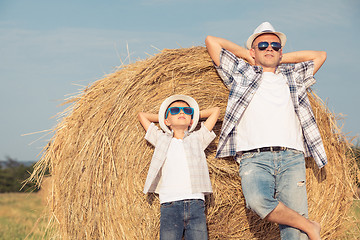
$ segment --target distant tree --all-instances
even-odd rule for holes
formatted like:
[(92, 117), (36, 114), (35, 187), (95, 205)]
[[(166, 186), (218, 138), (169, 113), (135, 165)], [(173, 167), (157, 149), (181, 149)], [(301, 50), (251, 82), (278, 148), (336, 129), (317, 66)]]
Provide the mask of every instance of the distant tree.
[(6, 168), (15, 168), (21, 165), (17, 160), (18, 159), (12, 158), (9, 156), (4, 157), (6, 158), (6, 160), (4, 164)]
[(37, 187), (36, 189), (34, 185), (30, 183), (23, 186), (24, 179), (25, 181), (30, 175), (33, 169), (33, 165), (28, 167), (14, 159), (8, 156), (7, 155), (5, 163), (3, 168), (0, 168), (0, 193), (11, 192), (17, 192), (22, 191), (20, 192), (31, 191), (37, 191)]

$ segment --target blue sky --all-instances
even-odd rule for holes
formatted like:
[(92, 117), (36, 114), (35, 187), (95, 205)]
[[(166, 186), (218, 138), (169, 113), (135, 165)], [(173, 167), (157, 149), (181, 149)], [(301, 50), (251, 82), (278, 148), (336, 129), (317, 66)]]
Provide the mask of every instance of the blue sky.
[(157, 53), (157, 49), (202, 46), (207, 35), (212, 35), (226, 38), (243, 46), (247, 38), (262, 21), (270, 21), (277, 31), (285, 32), (288, 40), (283, 52), (302, 50), (325, 50), (328, 55), (327, 61), (316, 75), (317, 83), (313, 88), (320, 97), (325, 101), (332, 112), (345, 115), (343, 131), (350, 136), (360, 136), (360, 99), (359, 95), (360, 81), (357, 70), (357, 61), (360, 55), (359, 43), (360, 35), (360, 2), (356, 0), (329, 0), (325, 1), (315, 0), (282, 1), (226, 0), (221, 1), (189, 0), (177, 1), (173, 0), (123, 1), (108, 0), (100, 1), (88, 0), (64, 1), (32, 0), (0, 0), (0, 79), (1, 83), (0, 106), (1, 115), (0, 126), (0, 159), (10, 156), (20, 161), (31, 160), (38, 160), (40, 151), (50, 138), (42, 133), (27, 135), (28, 134), (53, 128), (58, 120), (55, 115), (63, 110), (59, 105), (70, 95), (78, 92), (82, 87), (92, 83), (113, 71), (123, 63), (127, 64)]

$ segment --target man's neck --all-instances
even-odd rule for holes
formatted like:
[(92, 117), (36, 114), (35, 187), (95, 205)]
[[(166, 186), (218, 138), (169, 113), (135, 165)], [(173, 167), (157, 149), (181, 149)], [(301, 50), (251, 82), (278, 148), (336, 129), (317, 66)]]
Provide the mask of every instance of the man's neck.
[(263, 68), (263, 72), (270, 72), (275, 73), (276, 69), (276, 66), (275, 68), (271, 67), (261, 67)]

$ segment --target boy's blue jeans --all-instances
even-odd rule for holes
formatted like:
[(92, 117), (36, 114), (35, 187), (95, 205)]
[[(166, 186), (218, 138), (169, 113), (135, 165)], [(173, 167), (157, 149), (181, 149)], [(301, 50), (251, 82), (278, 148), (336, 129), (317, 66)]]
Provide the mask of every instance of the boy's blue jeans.
[[(240, 174), (243, 193), (246, 201), (246, 206), (258, 214), (261, 218), (265, 218), (269, 213), (275, 209), (279, 202), (283, 203), (288, 207), (294, 210), (304, 217), (308, 218), (308, 212), (306, 186), (306, 177), (305, 160), (302, 151), (288, 150), (276, 152), (252, 152), (246, 153), (241, 156), (237, 156), (237, 160), (240, 160)], [(299, 230), (285, 225), (279, 225), (280, 229), (281, 239), (289, 239), (293, 240), (302, 239), (308, 239), (307, 235)]]
[(205, 211), (205, 205), (203, 200), (197, 199), (192, 199), (188, 200), (177, 201), (166, 203), (161, 204), (160, 211), (161, 209), (160, 224), (160, 240), (181, 240), (184, 234), (185, 240), (207, 240), (208, 238)]

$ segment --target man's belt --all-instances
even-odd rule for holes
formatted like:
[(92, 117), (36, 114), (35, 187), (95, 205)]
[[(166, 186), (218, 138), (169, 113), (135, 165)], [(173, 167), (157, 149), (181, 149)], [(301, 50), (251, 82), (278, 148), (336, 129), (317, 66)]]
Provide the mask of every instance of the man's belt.
[(291, 148), (276, 146), (272, 146), (274, 147), (265, 147), (253, 149), (245, 151), (242, 151), (242, 154), (246, 153), (255, 152), (259, 152), (257, 153), (264, 152), (269, 152), (267, 151), (275, 152), (284, 151), (289, 149), (290, 150), (294, 150)]

